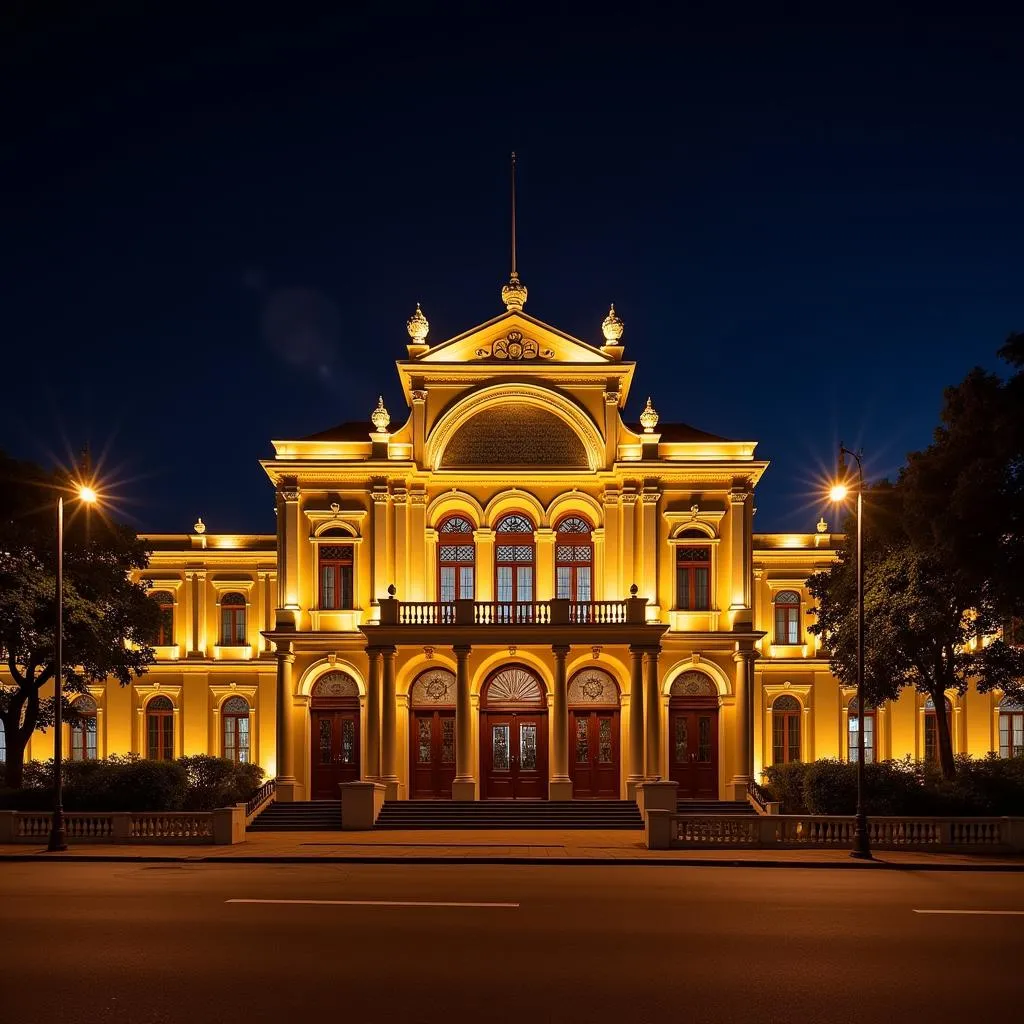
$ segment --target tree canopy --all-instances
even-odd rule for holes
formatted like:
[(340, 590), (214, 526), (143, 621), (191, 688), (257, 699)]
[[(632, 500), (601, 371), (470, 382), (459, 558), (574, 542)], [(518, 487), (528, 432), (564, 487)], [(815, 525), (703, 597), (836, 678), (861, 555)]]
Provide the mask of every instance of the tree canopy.
[[(65, 502), (63, 606), (63, 685), (68, 694), (84, 693), (88, 685), (114, 677), (122, 686), (144, 672), (153, 659), (152, 643), (158, 630), (159, 611), (146, 594), (147, 584), (131, 582), (129, 572), (147, 567), (148, 551), (132, 530), (100, 513), (77, 506), (72, 477), (64, 471), (48, 472), (33, 464), (17, 461), (0, 452), (0, 645), (11, 683), (0, 688), (0, 717), (7, 741), (6, 785), (19, 787), (25, 748), (33, 730), (50, 728), (54, 721), (54, 700), (41, 695), (55, 675), (57, 500), (63, 494)], [(73, 720), (73, 707), (65, 701), (62, 710)]]
[[(1013, 334), (1000, 353), (1017, 371), (1008, 379), (974, 368), (960, 385), (946, 389), (940, 424), (928, 449), (911, 453), (895, 484), (884, 482), (864, 488), (865, 701), (872, 705), (896, 698), (909, 685), (932, 698), (935, 708), (943, 709), (946, 692), (963, 694), (972, 680), (981, 693), (996, 689), (1024, 700), (1024, 649), (1006, 641), (1004, 626), (1024, 607), (1024, 338)], [(855, 684), (857, 624), (855, 520), (850, 517), (837, 563), (807, 581), (819, 619), (810, 629), (821, 636), (835, 674), (846, 686)], [(955, 770), (949, 723), (943, 714), (935, 715), (940, 763), (948, 778)]]

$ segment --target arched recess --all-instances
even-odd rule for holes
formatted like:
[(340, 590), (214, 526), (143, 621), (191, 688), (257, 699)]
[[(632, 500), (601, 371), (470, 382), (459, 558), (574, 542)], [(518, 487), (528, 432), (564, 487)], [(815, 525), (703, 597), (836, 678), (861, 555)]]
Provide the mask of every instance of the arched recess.
[(348, 675), (356, 682), (359, 697), (365, 696), (366, 686), (363, 676), (352, 664), (335, 659), (333, 663), (327, 659), (322, 659), (310, 665), (302, 674), (296, 687), (296, 695), (311, 696), (313, 686), (320, 677), (332, 671), (339, 671)]
[(312, 679), (310, 686), (310, 795), (312, 799), (337, 799), (338, 786), (343, 783), (357, 781), (361, 774), (361, 738), (360, 687), (356, 677), (335, 664)]
[(579, 491), (562, 492), (554, 498), (544, 511), (544, 522), (553, 526), (563, 518), (574, 513), (582, 515), (585, 519), (589, 520), (595, 530), (604, 526), (604, 509), (598, 500), (589, 494)]
[(695, 519), (683, 524), (673, 531), (671, 539), (675, 540), (686, 539), (699, 539), (705, 537), (711, 539), (718, 539), (719, 535), (711, 524), (700, 520)]
[(617, 679), (605, 667), (590, 665), (577, 670), (568, 680), (569, 730), (569, 773), (573, 783), (573, 799), (617, 799), (621, 794), (621, 750), (620, 690)]
[(693, 671), (701, 673), (710, 678), (715, 687), (719, 697), (730, 697), (733, 693), (732, 683), (728, 675), (715, 663), (705, 659), (690, 658), (673, 666), (664, 675), (662, 686), (662, 692), (667, 697), (672, 696), (672, 687), (677, 678), (685, 673)]
[(436, 529), (439, 523), (448, 516), (456, 514), (466, 516), (477, 530), (485, 521), (484, 509), (476, 498), (464, 491), (456, 490), (450, 490), (442, 493), (432, 500), (426, 508), (426, 521), (430, 528)]
[(484, 510), (484, 521), (487, 527), (493, 529), (496, 523), (506, 514), (520, 512), (532, 519), (536, 529), (548, 526), (544, 507), (533, 494), (525, 490), (515, 488), (495, 495), (488, 503)]
[(351, 524), (334, 520), (329, 520), (315, 527), (313, 536), (317, 538), (337, 537), (340, 538), (357, 538), (359, 534)]
[(480, 713), (481, 795), (485, 798), (514, 799), (545, 799), (548, 787), (548, 757), (547, 687), (541, 674), (523, 663), (502, 664), (488, 674), (481, 690)]
[(456, 767), (456, 742), (455, 721), (456, 675), (451, 669), (435, 665), (422, 669), (412, 681), (409, 691), (409, 794), (411, 799), (451, 799)]
[(604, 443), (598, 427), (582, 407), (563, 395), (552, 390), (524, 384), (511, 385), (501, 384), (474, 391), (457, 401), (440, 417), (427, 438), (425, 454), (425, 462), (434, 472), (443, 468), (445, 451), (459, 429), (474, 418), (495, 409), (507, 410), (510, 405), (520, 405), (557, 418), (568, 426), (581, 443), (588, 470), (595, 471), (601, 466)]
[(718, 799), (720, 783), (720, 756), (724, 748), (722, 731), (724, 717), (719, 710), (722, 702), (721, 683), (702, 661), (698, 669), (691, 664), (672, 674), (666, 685), (668, 696), (668, 733), (666, 746), (668, 778), (678, 783), (678, 798), (683, 799)]

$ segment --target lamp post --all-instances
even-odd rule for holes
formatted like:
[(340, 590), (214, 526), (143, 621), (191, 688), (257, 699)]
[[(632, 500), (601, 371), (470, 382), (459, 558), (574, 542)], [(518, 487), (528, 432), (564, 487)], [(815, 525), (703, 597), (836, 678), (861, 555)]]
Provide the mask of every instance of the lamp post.
[[(63, 535), (64, 517), (63, 513), (64, 499), (60, 495), (57, 505), (57, 557), (56, 580), (56, 610), (54, 692), (55, 706), (54, 735), (54, 806), (47, 850), (51, 852), (67, 850), (62, 801), (63, 721), (62, 709), (63, 631)], [(78, 499), (87, 504), (96, 503), (97, 495), (93, 488), (81, 485), (77, 489)]]
[(842, 502), (849, 494), (845, 456), (849, 455), (855, 460), (857, 467), (857, 535), (856, 558), (857, 620), (857, 708), (858, 718), (856, 782), (857, 786), (854, 839), (850, 856), (859, 859), (872, 859), (864, 802), (865, 748), (864, 709), (864, 592), (863, 569), (863, 479), (862, 454), (850, 450), (839, 444), (838, 482), (831, 489), (830, 496), (834, 502)]

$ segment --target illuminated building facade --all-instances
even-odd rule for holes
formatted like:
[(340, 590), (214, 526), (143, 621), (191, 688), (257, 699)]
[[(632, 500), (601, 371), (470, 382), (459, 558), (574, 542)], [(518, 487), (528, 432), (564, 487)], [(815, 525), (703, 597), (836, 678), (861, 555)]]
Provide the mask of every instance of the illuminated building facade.
[[(156, 665), (132, 686), (97, 686), (81, 699), (93, 717), (69, 732), (65, 749), (78, 758), (133, 751), (151, 758), (206, 752), (259, 762), (278, 783), (278, 800), (336, 798), (341, 781), (382, 780), (393, 798), (629, 798), (637, 781), (674, 778), (682, 798), (741, 799), (762, 767), (779, 761), (848, 756), (862, 721), (871, 758), (933, 755), (935, 712), (917, 693), (859, 716), (851, 689), (840, 687), (810, 634), (806, 577), (833, 561), (838, 541), (824, 526), (807, 535), (755, 535), (752, 497), (767, 463), (755, 457), (755, 442), (730, 440), (681, 424), (661, 424), (649, 399), (636, 423), (624, 420), (635, 364), (624, 359), (623, 325), (613, 308), (603, 322), (600, 346), (571, 337), (524, 312), (526, 290), (515, 274), (501, 293), (506, 310), (488, 322), (433, 346), (420, 308), (408, 322), (407, 356), (396, 364), (410, 415), (396, 426), (380, 401), (367, 423), (347, 423), (304, 439), (274, 441), (275, 457), (262, 463), (276, 494), (277, 536), (209, 534), (200, 520), (191, 534), (149, 537), (153, 553), (146, 577), (164, 612)], [(1024, 741), (1024, 713), (973, 692), (949, 700), (955, 752), (999, 751)], [(52, 737), (36, 733), (28, 756), (50, 757)]]

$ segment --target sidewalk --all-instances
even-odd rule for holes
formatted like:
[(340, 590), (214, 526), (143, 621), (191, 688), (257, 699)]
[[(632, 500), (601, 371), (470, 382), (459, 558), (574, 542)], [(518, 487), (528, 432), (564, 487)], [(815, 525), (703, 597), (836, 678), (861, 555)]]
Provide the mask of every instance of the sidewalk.
[(1024, 871), (1024, 856), (947, 854), (894, 851), (879, 852), (871, 862), (853, 860), (845, 850), (647, 850), (640, 831), (500, 830), (456, 830), (448, 831), (301, 832), (249, 833), (246, 842), (235, 846), (134, 844), (130, 845), (72, 844), (64, 854), (48, 854), (44, 847), (25, 844), (0, 846), (0, 860), (31, 861), (174, 861), (198, 863), (315, 862), (422, 863), (426, 864), (469, 863), (593, 865), (623, 864), (721, 866), (986, 871)]

